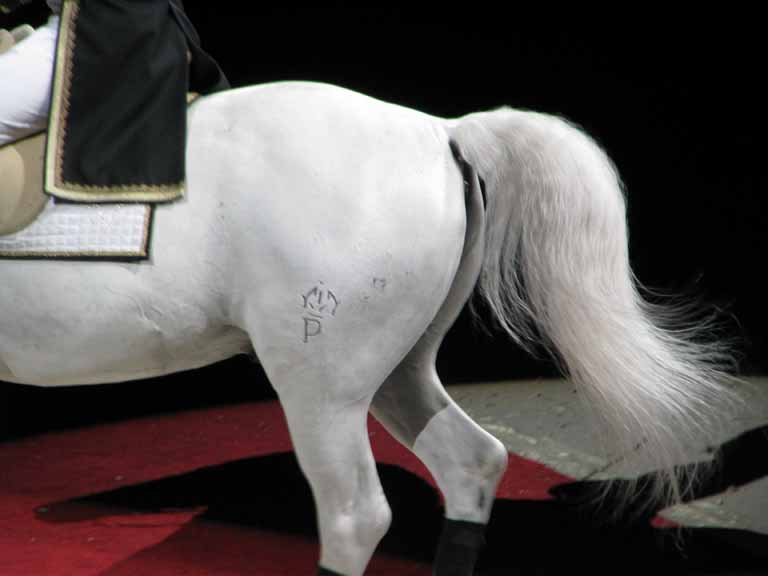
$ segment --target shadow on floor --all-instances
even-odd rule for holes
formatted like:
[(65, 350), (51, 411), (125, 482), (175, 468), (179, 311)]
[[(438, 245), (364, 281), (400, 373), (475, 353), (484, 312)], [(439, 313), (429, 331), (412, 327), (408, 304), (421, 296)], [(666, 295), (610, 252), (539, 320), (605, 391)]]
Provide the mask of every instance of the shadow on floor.
[[(562, 574), (564, 564), (570, 573), (609, 574), (655, 573), (689, 575), (712, 574), (747, 575), (765, 574), (764, 567), (768, 565), (768, 537), (736, 530), (687, 529), (683, 531), (651, 528), (647, 515), (610, 521), (583, 504), (584, 489), (594, 489), (595, 484), (572, 483), (556, 488), (558, 499), (546, 501), (497, 500), (487, 536), (488, 544), (481, 558), (478, 574), (486, 576)], [(223, 522), (283, 533), (315, 535), (314, 509), (310, 492), (292, 453), (281, 453), (198, 470), (187, 474), (98, 494), (72, 501), (50, 504), (42, 519), (48, 522), (64, 523), (107, 515), (117, 509), (139, 512), (198, 507), (207, 509), (197, 521)], [(441, 522), (440, 502), (434, 490), (419, 478), (397, 467), (383, 465), (378, 468), (393, 511), (393, 525), (381, 545), (381, 550), (428, 563), (431, 559)], [(727, 468), (722, 468), (720, 478), (727, 482)]]
[[(739, 530), (701, 529), (655, 529), (648, 524), (655, 511), (607, 520), (614, 507), (609, 500), (599, 510), (584, 503), (603, 486), (595, 482), (574, 482), (554, 488), (552, 501), (497, 500), (488, 532), (488, 545), (481, 559), (480, 574), (487, 576), (562, 574), (564, 564), (569, 572), (583, 571), (591, 574), (666, 573), (685, 575), (712, 574), (747, 575), (768, 574), (768, 537)], [(273, 455), (229, 463), (154, 482), (132, 486), (78, 500), (51, 504), (41, 519), (48, 522), (65, 522), (107, 514), (110, 509), (119, 508), (138, 512), (178, 508), (204, 507), (201, 521), (223, 522), (294, 534), (314, 534), (314, 508), (309, 490), (292, 454)], [(243, 356), (222, 365), (170, 377), (160, 384), (153, 380), (127, 385), (65, 389), (41, 389), (3, 384), (0, 388), (10, 405), (5, 438), (14, 438), (56, 429), (119, 420), (129, 417), (268, 398), (275, 396), (259, 367)], [(438, 497), (428, 484), (395, 466), (380, 466), (381, 479), (394, 512), (393, 526), (381, 546), (386, 551), (429, 562), (440, 530), (441, 510)], [(768, 475), (768, 426), (749, 431), (717, 448), (720, 467), (696, 492), (697, 497), (718, 493), (730, 486), (740, 486)]]
[(248, 402), (276, 399), (276, 395), (259, 364), (245, 354), (206, 367), (139, 381), (110, 384), (46, 388), (0, 382), (0, 441), (18, 439), (36, 434), (126, 420), (132, 418)]

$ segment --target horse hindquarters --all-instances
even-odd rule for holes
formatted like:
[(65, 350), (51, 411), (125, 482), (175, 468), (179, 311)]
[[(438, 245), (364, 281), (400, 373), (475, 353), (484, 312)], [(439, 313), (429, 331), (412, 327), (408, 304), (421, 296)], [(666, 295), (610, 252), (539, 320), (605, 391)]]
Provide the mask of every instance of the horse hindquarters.
[[(461, 179), (446, 142), (444, 153), (425, 169), (399, 172), (417, 174), (398, 185), (394, 180), (383, 189), (369, 195), (356, 181), (317, 192), (317, 179), (301, 182), (302, 214), (318, 215), (331, 203), (343, 211), (347, 201), (351, 211), (364, 200), (373, 209), (343, 223), (353, 228), (348, 238), (321, 218), (306, 218), (299, 228), (286, 225), (268, 255), (255, 260), (275, 273), (255, 281), (243, 306), (243, 324), (251, 337), (256, 352), (283, 406), (299, 463), (312, 488), (315, 499), (321, 543), (320, 565), (326, 570), (346, 576), (362, 575), (373, 551), (389, 525), (390, 511), (378, 478), (365, 427), (371, 400), (383, 381), (423, 334), (448, 292), (459, 261), (464, 238), (465, 216)], [(261, 214), (275, 230), (282, 230), (286, 220)], [(423, 193), (416, 194), (416, 186), (424, 186)]]
[(447, 394), (438, 376), (435, 365), (437, 353), (444, 337), (473, 291), (482, 265), (484, 242), (484, 209), (478, 178), (473, 172), (470, 176), (471, 193), (467, 206), (467, 232), (460, 266), (450, 291), (437, 316), (417, 344), (386, 380), (374, 399), (372, 407), (374, 415), (402, 444), (411, 450), (429, 469), (445, 498), (445, 524), (434, 568), (435, 576), (471, 576), (483, 538), (484, 528), (490, 516), (497, 485), (506, 467), (508, 453), (502, 443), (486, 432), (466, 415)]

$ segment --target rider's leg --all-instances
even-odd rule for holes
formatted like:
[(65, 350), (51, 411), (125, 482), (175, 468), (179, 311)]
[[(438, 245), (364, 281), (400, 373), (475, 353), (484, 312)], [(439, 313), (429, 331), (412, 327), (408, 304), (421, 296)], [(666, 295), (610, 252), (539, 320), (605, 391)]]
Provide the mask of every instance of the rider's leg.
[(0, 90), (0, 146), (45, 129), (49, 110), (51, 85), (58, 25), (58, 16), (52, 16), (47, 23), (36, 30), (22, 42), (0, 56), (0, 78), (2, 78), (2, 90)]

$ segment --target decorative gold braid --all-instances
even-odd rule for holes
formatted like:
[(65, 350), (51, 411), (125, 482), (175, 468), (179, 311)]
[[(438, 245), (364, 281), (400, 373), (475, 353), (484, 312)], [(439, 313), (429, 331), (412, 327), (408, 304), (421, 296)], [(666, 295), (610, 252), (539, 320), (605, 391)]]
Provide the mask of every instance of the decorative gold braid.
[[(57, 176), (61, 162), (62, 147), (61, 124), (60, 117), (62, 113), (63, 90), (62, 83), (66, 84), (65, 79), (65, 70), (68, 53), (65, 42), (69, 39), (72, 11), (78, 9), (77, 0), (66, 0), (63, 4), (61, 11), (56, 50), (56, 54), (48, 132), (48, 139), (46, 145), (45, 170), (45, 187), (47, 191), (53, 191), (57, 186)], [(68, 107), (68, 103), (64, 103), (64, 107)]]
[(59, 34), (64, 30), (66, 35), (62, 54), (61, 47), (58, 57), (64, 56), (64, 61), (62, 74), (60, 99), (61, 105), (61, 113), (57, 123), (56, 140), (56, 148), (55, 181), (57, 186), (64, 186), (63, 170), (64, 160), (64, 148), (66, 137), (68, 113), (69, 115), (72, 75), (74, 50), (76, 42), (75, 24), (79, 10), (79, 0), (67, 0), (63, 3), (71, 9), (67, 11), (63, 10), (61, 16), (62, 20)]
[(106, 260), (113, 258), (146, 258), (147, 254), (145, 248), (140, 252), (104, 252), (94, 251), (72, 252), (6, 252), (0, 251), (0, 258), (9, 259), (25, 259), (29, 258), (42, 259), (64, 259), (87, 258), (102, 258)]

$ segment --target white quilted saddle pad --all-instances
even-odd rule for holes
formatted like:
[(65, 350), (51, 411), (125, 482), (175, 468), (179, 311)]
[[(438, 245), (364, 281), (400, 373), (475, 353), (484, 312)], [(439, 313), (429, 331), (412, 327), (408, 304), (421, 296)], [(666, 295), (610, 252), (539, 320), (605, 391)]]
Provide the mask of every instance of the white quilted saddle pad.
[(37, 219), (26, 228), (16, 233), (0, 237), (0, 258), (47, 259), (147, 259), (149, 254), (152, 218), (152, 206), (143, 204), (81, 204), (59, 203), (51, 199)]

